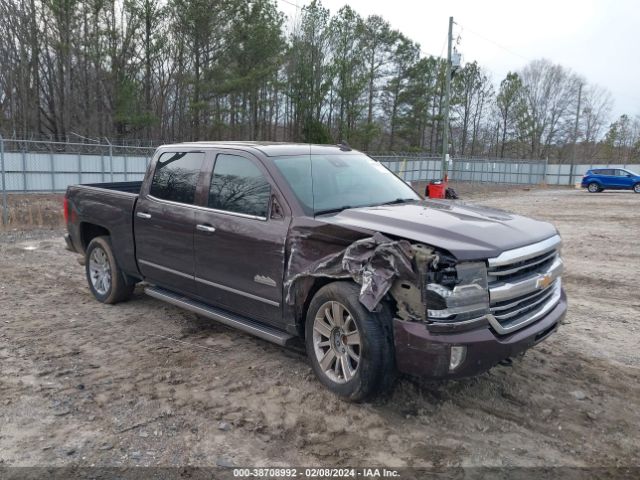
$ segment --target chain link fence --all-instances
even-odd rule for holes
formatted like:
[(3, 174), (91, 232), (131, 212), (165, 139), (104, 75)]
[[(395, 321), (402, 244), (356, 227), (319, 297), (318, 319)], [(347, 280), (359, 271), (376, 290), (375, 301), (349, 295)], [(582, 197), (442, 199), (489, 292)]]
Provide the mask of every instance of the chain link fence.
[[(551, 164), (544, 160), (512, 159), (495, 159), (464, 157), (455, 157), (451, 162), (448, 169), (449, 180), (460, 182), (514, 185), (548, 185), (573, 186), (581, 181), (582, 177), (589, 169), (598, 168), (620, 168), (634, 170), (640, 170), (640, 164), (586, 163), (564, 164)], [(372, 154), (372, 156), (388, 167), (406, 181), (426, 181), (441, 178), (441, 157), (433, 155), (400, 153), (402, 154)]]
[[(476, 158), (459, 157), (454, 159), (448, 167), (448, 176), (451, 181), (479, 183), (518, 184), (539, 184), (544, 183), (546, 162), (534, 160), (522, 160), (506, 159), (496, 160)], [(385, 155), (371, 155), (406, 181), (426, 181), (441, 178), (441, 157), (421, 154), (387, 154)]]
[[(6, 139), (0, 138), (0, 161), (3, 215), (3, 223), (7, 224), (7, 195), (17, 193), (64, 192), (69, 184), (129, 181), (141, 180), (154, 153), (155, 147), (117, 145), (109, 143), (83, 143)], [(574, 185), (589, 168), (626, 168), (626, 165), (595, 164), (550, 164), (546, 161), (534, 160), (466, 158), (454, 158), (449, 167), (449, 178), (456, 182), (535, 185), (540, 184), (563, 185)], [(377, 153), (371, 155), (406, 181), (415, 182), (439, 179), (441, 175), (441, 157), (425, 154)]]
[(47, 142), (28, 140), (0, 140), (0, 146), (2, 153), (2, 190), (10, 193), (25, 192), (62, 192), (71, 184), (137, 180), (141, 178), (154, 152), (154, 148), (96, 144)]

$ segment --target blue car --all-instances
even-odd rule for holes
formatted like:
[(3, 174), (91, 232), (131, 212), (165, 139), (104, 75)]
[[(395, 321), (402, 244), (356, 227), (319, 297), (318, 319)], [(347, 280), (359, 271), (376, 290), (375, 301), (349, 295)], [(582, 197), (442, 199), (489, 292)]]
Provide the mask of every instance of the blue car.
[(582, 188), (586, 188), (591, 193), (601, 192), (606, 189), (619, 190), (632, 190), (636, 193), (640, 193), (640, 175), (625, 169), (615, 168), (599, 168), (588, 170), (583, 177), (581, 184)]

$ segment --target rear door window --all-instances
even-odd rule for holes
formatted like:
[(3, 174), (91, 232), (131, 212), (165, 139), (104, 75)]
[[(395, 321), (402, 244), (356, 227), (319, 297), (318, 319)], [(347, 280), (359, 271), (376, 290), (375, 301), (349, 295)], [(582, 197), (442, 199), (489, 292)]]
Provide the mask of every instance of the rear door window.
[(195, 199), (195, 195), (198, 178), (202, 169), (205, 156), (203, 152), (166, 152), (161, 155), (157, 162), (150, 189), (150, 195), (159, 199), (188, 204), (193, 204)]
[(258, 217), (266, 219), (268, 210), (271, 191), (270, 185), (261, 171), (250, 159), (241, 156), (226, 154), (219, 154), (216, 160), (208, 196), (208, 206), (214, 209)]

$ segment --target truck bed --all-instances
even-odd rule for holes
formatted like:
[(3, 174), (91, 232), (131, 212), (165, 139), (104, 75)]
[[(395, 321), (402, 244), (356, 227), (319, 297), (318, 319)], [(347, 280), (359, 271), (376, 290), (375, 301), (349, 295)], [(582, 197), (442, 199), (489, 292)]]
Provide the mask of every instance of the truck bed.
[(82, 184), (82, 186), (97, 188), (128, 193), (139, 194), (142, 185), (142, 181), (130, 181), (126, 182), (108, 182), (102, 183)]
[(131, 182), (119, 182), (84, 184), (69, 186), (67, 190), (66, 197), (70, 208), (73, 213), (68, 228), (73, 247), (78, 252), (83, 253), (87, 245), (87, 232), (95, 232), (96, 228), (104, 229), (106, 234), (110, 235), (115, 257), (121, 268), (130, 275), (136, 275), (138, 271), (135, 259), (135, 244), (133, 232), (133, 214), (142, 184), (141, 180)]

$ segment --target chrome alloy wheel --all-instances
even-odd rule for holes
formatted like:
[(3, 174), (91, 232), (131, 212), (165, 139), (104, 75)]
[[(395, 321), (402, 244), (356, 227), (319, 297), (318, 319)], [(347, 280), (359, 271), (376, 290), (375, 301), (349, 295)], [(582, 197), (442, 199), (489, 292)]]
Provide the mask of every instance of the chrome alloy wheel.
[(345, 383), (352, 379), (356, 373), (360, 362), (361, 352), (361, 344), (360, 335), (355, 320), (347, 309), (340, 302), (330, 301), (323, 304), (316, 314), (313, 325), (313, 340), (314, 352), (321, 368), (325, 375), (335, 383)]
[(594, 193), (598, 192), (599, 188), (597, 184), (596, 183), (592, 183), (588, 185), (588, 188), (589, 192)]
[(90, 254), (89, 263), (90, 279), (93, 287), (99, 295), (103, 295), (107, 294), (111, 286), (111, 269), (106, 251), (99, 247), (95, 247)]
[(637, 184), (633, 186), (635, 187), (633, 189), (635, 193), (640, 193), (640, 183), (637, 183)]

